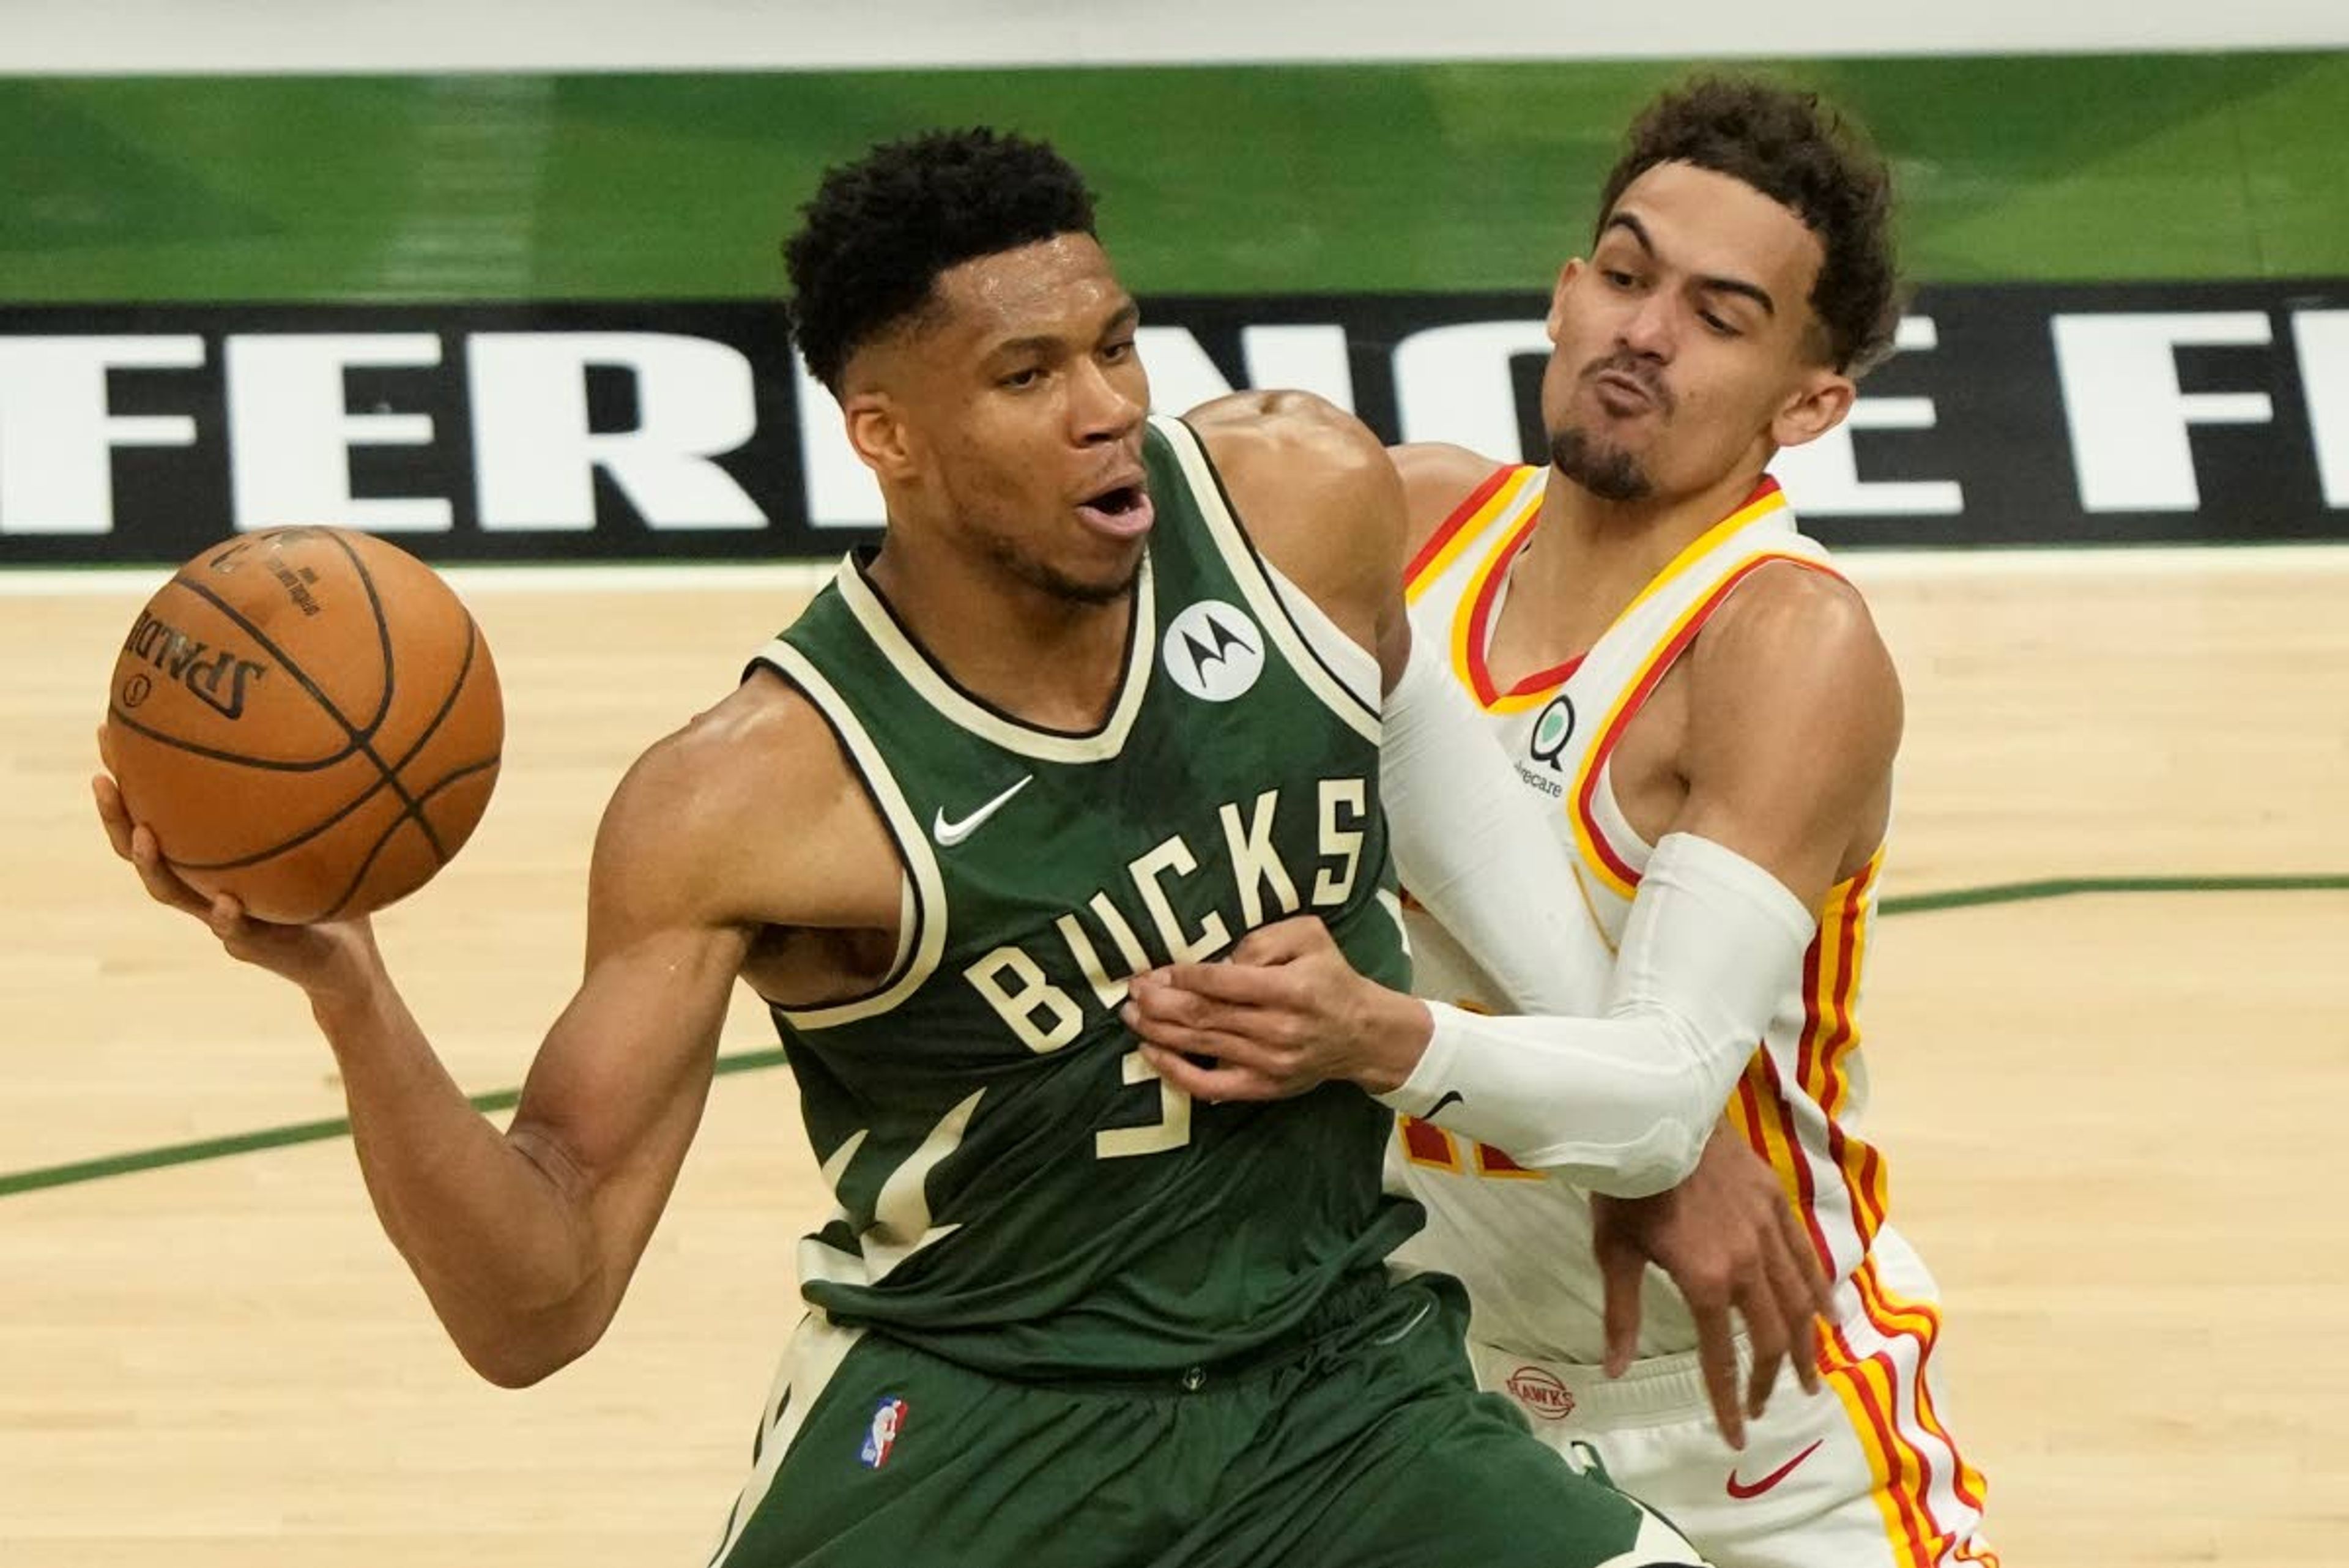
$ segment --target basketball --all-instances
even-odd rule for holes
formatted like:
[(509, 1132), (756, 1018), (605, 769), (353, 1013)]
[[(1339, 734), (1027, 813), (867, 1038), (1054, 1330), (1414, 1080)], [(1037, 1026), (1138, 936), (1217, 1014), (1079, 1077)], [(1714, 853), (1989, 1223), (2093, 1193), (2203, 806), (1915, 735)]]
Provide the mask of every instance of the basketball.
[(188, 561), (144, 606), (125, 638), (110, 683), (103, 749), (132, 820), (149, 826), (171, 868), (201, 893), (233, 893), (256, 919), (292, 924), (355, 917), (387, 906), (427, 883), (464, 845), (488, 805), (499, 768), (503, 726), (501, 691), (488, 645), (463, 604), (430, 566), (369, 534), (326, 527), (287, 527), (235, 537)]

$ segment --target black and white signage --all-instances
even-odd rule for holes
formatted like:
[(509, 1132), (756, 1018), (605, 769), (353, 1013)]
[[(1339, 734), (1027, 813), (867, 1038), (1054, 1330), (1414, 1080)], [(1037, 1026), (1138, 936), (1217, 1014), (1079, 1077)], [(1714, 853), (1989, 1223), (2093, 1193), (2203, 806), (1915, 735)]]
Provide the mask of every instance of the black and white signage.
[[(837, 410), (796, 365), (771, 304), (726, 302), (519, 305), (0, 308), (0, 562), (176, 562), (233, 531), (307, 522), (379, 531), (440, 560), (830, 556), (880, 522), (877, 493), (840, 437)], [(1844, 429), (1775, 465), (1811, 528), (1833, 545), (1940, 545), (2349, 538), (2349, 282), (1925, 289)], [(1159, 407), (1178, 410), (1240, 386), (1306, 387), (1354, 410), (1389, 439), (1453, 441), (1503, 457), (1540, 451), (1535, 389), (1546, 349), (1537, 296), (1431, 296), (1151, 299), (1142, 345)]]

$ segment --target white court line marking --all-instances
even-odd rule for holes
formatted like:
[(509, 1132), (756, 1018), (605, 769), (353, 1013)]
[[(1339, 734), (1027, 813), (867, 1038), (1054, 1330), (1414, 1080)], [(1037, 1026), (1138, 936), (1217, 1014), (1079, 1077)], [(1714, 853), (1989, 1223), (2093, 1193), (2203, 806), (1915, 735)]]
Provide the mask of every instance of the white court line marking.
[[(787, 591), (812, 593), (830, 581), (839, 567), (836, 560), (708, 564), (684, 563), (538, 566), (451, 565), (439, 569), (458, 593), (468, 597), (508, 592), (520, 593), (705, 591)], [(150, 593), (169, 579), (171, 568), (157, 566), (22, 567), (0, 566), (0, 598), (101, 597)]]
[[(1836, 553), (1835, 561), (1860, 584), (1944, 577), (2106, 576), (2240, 576), (2264, 573), (2349, 573), (2349, 543), (2225, 545), (2125, 545), (2001, 549), (1846, 549)], [(543, 565), (456, 564), (440, 569), (460, 594), (699, 591), (761, 591), (812, 593), (829, 582), (837, 570), (836, 557), (819, 561)], [(62, 567), (0, 566), (0, 598), (108, 597), (151, 592), (169, 577), (168, 567)]]

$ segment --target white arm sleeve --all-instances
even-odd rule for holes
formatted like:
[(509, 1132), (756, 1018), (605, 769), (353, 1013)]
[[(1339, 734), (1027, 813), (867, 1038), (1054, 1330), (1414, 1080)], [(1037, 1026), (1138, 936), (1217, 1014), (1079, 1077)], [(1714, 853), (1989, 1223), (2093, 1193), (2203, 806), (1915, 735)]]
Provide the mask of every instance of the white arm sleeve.
[(1415, 635), (1405, 671), (1381, 704), (1381, 787), (1398, 873), (1403, 887), (1474, 958), (1513, 1008), (1520, 1012), (1595, 1014), (1606, 1005), (1611, 962), (1574, 891), (1574, 863), (1554, 831), (1541, 800), (1517, 781), (1510, 760), (1489, 724), (1453, 677), (1433, 639)]
[(1642, 876), (1600, 1017), (1485, 1017), (1433, 1002), (1433, 1036), (1406, 1083), (1380, 1099), (1392, 1107), (1498, 1148), (1529, 1168), (1555, 1170), (1594, 1191), (1643, 1197), (1676, 1185), (1692, 1169), (1741, 1071), (1754, 1052), (1776, 1006), (1796, 981), (1816, 920), (1782, 883), (1758, 865), (1710, 840), (1678, 832), (1661, 840)]

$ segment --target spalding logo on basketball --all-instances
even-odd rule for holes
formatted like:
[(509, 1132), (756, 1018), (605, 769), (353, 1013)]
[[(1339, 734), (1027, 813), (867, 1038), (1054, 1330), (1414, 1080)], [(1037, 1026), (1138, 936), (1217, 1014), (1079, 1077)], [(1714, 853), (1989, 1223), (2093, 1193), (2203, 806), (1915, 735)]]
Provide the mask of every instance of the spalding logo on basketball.
[(1538, 1367), (1524, 1366), (1511, 1375), (1505, 1384), (1507, 1391), (1532, 1412), (1545, 1420), (1560, 1420), (1569, 1416), (1576, 1407), (1576, 1401), (1565, 1385), (1552, 1374)]
[(463, 846), (489, 802), (502, 753), (503, 708), (488, 646), (463, 604), (429, 566), (382, 539), (341, 529), (293, 527), (235, 537), (187, 562), (146, 604), (124, 638), (110, 680), (103, 753), (132, 817), (150, 827), (172, 868), (201, 893), (233, 892), (256, 918), (292, 922), (352, 916), (380, 908), (421, 886)]
[(1214, 702), (1230, 701), (1250, 691), (1262, 671), (1265, 655), (1262, 631), (1244, 612), (1224, 601), (1210, 599), (1192, 603), (1174, 618), (1162, 645), (1164, 666), (1178, 686), (1193, 697)]

